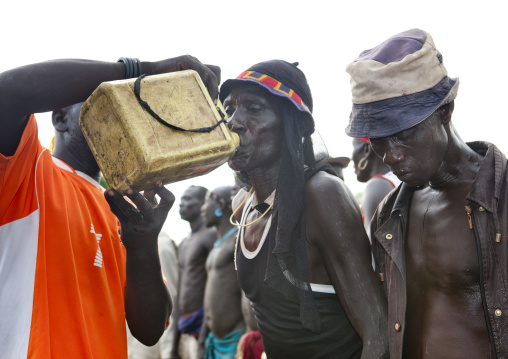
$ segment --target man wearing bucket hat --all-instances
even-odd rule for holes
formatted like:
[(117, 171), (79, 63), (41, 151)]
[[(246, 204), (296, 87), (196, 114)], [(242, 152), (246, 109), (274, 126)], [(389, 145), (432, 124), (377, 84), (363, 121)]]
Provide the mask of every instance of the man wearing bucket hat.
[(393, 36), (373, 49), (364, 52), (346, 68), (351, 76), (353, 107), (346, 133), (353, 137), (370, 138), (372, 148), (404, 183), (384, 199), (376, 212), (371, 228), (376, 269), (387, 295), (390, 358), (508, 358), (508, 304), (506, 297), (508, 211), (506, 158), (494, 145), (484, 142), (464, 143), (450, 123), (459, 81), (448, 77), (441, 54), (437, 51), (431, 36), (422, 30), (414, 29)]
[[(125, 193), (137, 208), (126, 201), (121, 194), (110, 188), (104, 194), (99, 185), (100, 170), (85, 140), (78, 123), (81, 104), (100, 83), (141, 75), (175, 71), (191, 68), (199, 71), (214, 98), (217, 94), (218, 79), (211, 70), (192, 57), (186, 56), (155, 62), (142, 62), (123, 58), (124, 63), (81, 60), (55, 60), (16, 68), (0, 74), (0, 357), (8, 358), (127, 358), (126, 319), (134, 336), (146, 345), (154, 345), (165, 330), (172, 305), (167, 287), (164, 282), (157, 250), (158, 235), (175, 197), (160, 184), (143, 195), (128, 188)], [(52, 119), (56, 134), (54, 151), (50, 153), (39, 141), (34, 113), (53, 111)], [(161, 197), (160, 204), (155, 202), (155, 192)]]
[(220, 96), (227, 114), (229, 128), (240, 136), (240, 145), (229, 163), (243, 186), (233, 201), (234, 215), (240, 227), (236, 253), (236, 262), (240, 284), (251, 304), (258, 324), (266, 354), (269, 359), (284, 358), (387, 358), (385, 302), (371, 266), (370, 246), (362, 224), (359, 208), (354, 197), (327, 162), (329, 157), (324, 147), (320, 148), (315, 132), (312, 97), (306, 78), (297, 65), (280, 60), (260, 62), (220, 87)]

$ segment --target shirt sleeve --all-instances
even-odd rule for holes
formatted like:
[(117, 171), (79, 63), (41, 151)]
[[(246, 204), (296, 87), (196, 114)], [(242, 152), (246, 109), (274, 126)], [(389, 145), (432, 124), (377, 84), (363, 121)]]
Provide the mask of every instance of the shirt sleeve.
[(32, 113), (28, 121), (15, 154), (11, 156), (5, 156), (0, 153), (0, 226), (5, 220), (5, 214), (12, 203), (24, 200), (28, 204), (26, 199), (18, 197), (23, 193), (29, 194), (28, 187), (33, 186), (35, 173), (35, 164), (38, 157), (44, 150), (38, 139), (38, 133), (36, 119)]

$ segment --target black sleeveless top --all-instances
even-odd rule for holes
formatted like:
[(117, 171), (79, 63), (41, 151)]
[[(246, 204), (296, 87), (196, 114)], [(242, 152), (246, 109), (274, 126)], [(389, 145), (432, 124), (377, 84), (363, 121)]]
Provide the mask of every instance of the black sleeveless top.
[[(244, 230), (240, 230), (237, 241), (236, 260), (239, 281), (247, 297), (251, 302), (261, 335), (266, 354), (269, 359), (284, 359), (339, 358), (343, 359), (360, 358), (362, 349), (362, 341), (352, 326), (341, 305), (335, 293), (313, 292), (321, 322), (321, 333), (317, 334), (304, 328), (299, 320), (300, 310), (300, 304), (288, 300), (281, 294), (267, 285), (264, 280), (269, 252), (269, 243), (265, 243), (271, 222), (271, 217), (267, 223), (267, 227), (256, 251), (250, 253), (246, 248), (243, 241)], [(246, 203), (245, 209), (250, 207), (250, 203)]]

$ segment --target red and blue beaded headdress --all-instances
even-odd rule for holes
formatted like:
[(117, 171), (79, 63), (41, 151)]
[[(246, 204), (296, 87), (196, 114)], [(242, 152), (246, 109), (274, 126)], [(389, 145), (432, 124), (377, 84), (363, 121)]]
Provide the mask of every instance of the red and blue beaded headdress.
[(236, 79), (241, 79), (258, 83), (267, 89), (275, 95), (279, 96), (283, 96), (289, 98), (295, 105), (300, 111), (306, 112), (310, 113), (308, 106), (304, 103), (300, 96), (292, 89), (286, 85), (279, 81), (265, 74), (255, 71), (245, 71), (240, 74)]
[(248, 70), (243, 72), (235, 79), (231, 79), (224, 82), (220, 89), (220, 100), (223, 102), (228, 95), (232, 84), (239, 81), (244, 82), (250, 82), (262, 86), (274, 95), (286, 98), (292, 102), (299, 111), (305, 112), (312, 116), (312, 97), (305, 76), (301, 70), (297, 67), (298, 63), (290, 63), (280, 60), (272, 60), (259, 63), (253, 66)]

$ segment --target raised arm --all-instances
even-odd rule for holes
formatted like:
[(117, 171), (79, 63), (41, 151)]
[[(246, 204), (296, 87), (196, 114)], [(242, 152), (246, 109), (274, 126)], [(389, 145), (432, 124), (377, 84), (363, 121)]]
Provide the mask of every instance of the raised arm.
[[(175, 200), (174, 195), (159, 182), (153, 190), (145, 191), (144, 196), (133, 190), (128, 189), (126, 195), (136, 205), (136, 209), (117, 192), (110, 188), (106, 191), (105, 196), (113, 213), (117, 216), (121, 224), (121, 238), (127, 252), (126, 265), (125, 315), (130, 329), (134, 337), (146, 345), (154, 345), (159, 339), (163, 333), (173, 308), (173, 304), (167, 287), (163, 280), (161, 267), (158, 252), (158, 236), (169, 211)], [(155, 193), (161, 198), (160, 203), (155, 200)]]
[(387, 325), (387, 306), (379, 283), (376, 279), (371, 264), (370, 245), (362, 223), (359, 208), (353, 196), (344, 184), (336, 178), (324, 173), (319, 173), (309, 180), (306, 189), (306, 216), (307, 230), (310, 241), (316, 245), (322, 257), (329, 278), (350, 321), (363, 342), (362, 359), (370, 358), (375, 359), (388, 358)]
[[(29, 115), (35, 113), (51, 111), (83, 101), (91, 94), (101, 82), (125, 78), (125, 65), (120, 62), (104, 62), (87, 60), (67, 59), (61, 59), (27, 65), (0, 73), (0, 153), (9, 156), (14, 154), (18, 145)], [(176, 58), (153, 62), (142, 62), (142, 72), (148, 75), (190, 69), (196, 70), (200, 75), (213, 99), (217, 99), (218, 77), (220, 70), (217, 66), (207, 67), (191, 56), (181, 56)]]

